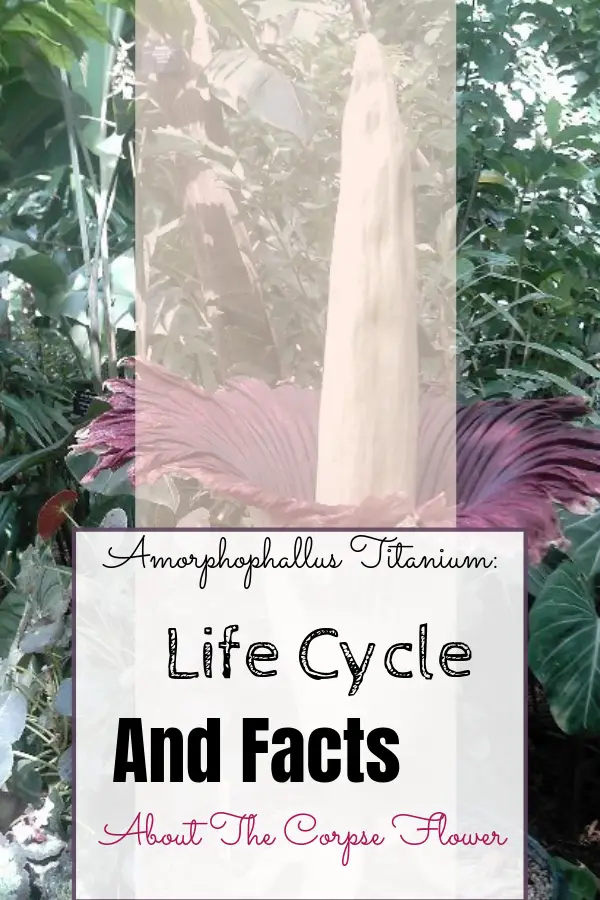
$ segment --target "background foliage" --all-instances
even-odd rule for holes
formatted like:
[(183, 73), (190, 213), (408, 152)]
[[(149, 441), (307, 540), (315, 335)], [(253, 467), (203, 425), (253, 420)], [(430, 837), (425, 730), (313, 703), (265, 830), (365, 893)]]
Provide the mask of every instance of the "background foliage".
[[(102, 3), (91, 0), (3, 0), (0, 13), (0, 566), (5, 576), (0, 611), (0, 656), (5, 661), (0, 692), (0, 770), (10, 802), (0, 822), (3, 832), (26, 802), (51, 797), (56, 833), (66, 842), (69, 833), (68, 706), (64, 701), (70, 686), (69, 578), (71, 524), (132, 521), (132, 498), (124, 471), (82, 488), (79, 482), (94, 460), (68, 454), (74, 431), (104, 407), (91, 399), (133, 346), (134, 312), (133, 25), (129, 3)], [(459, 391), (463, 400), (579, 394), (598, 409), (600, 342), (600, 107), (600, 7), (592, 0), (459, 0), (456, 7), (458, 58), (444, 59), (444, 37), (455, 25), (430, 1), (371, 0), (371, 27), (386, 45), (396, 73), (400, 108), (430, 134), (439, 107), (434, 86), (441, 67), (456, 65), (457, 254)], [(193, 137), (195, 168), (219, 174), (237, 205), (256, 276), (251, 303), (229, 305), (225, 325), (212, 316), (205, 285), (175, 278), (166, 261), (195, 254), (182, 228), (159, 235), (153, 254), (158, 317), (168, 285), (168, 303), (186, 323), (176, 349), (157, 336), (153, 353), (177, 355), (181, 369), (209, 387), (235, 371), (235, 362), (269, 380), (292, 378), (307, 385), (320, 379), (330, 252), (339, 174), (340, 123), (353, 57), (354, 25), (343, 3), (306, 0), (205, 0), (213, 52), (191, 99), (207, 88), (210, 129)], [(531, 576), (530, 669), (560, 731), (571, 736), (576, 770), (588, 752), (597, 770), (587, 789), (600, 807), (597, 754), (600, 731), (599, 603), (600, 513), (564, 517), (571, 549), (553, 552)], [(159, 224), (170, 224), (169, 181), (183, 148), (163, 124), (157, 151), (165, 157)], [(600, 859), (598, 835), (564, 846), (573, 861)], [(182, 483), (171, 484), (164, 504), (180, 514), (194, 507)], [(235, 329), (255, 335), (258, 350), (249, 361), (236, 358)], [(230, 509), (201, 497), (200, 506), (214, 524), (233, 514)], [(428, 283), (423, 281), (423, 346), (436, 341), (435, 324), (427, 321)], [(408, 64), (414, 30), (424, 33), (431, 52)], [(594, 896), (595, 883), (577, 869), (577, 896)], [(155, 103), (160, 127), (160, 103), (144, 85), (138, 102)], [(48, 574), (48, 584), (33, 583), (36, 566)]]

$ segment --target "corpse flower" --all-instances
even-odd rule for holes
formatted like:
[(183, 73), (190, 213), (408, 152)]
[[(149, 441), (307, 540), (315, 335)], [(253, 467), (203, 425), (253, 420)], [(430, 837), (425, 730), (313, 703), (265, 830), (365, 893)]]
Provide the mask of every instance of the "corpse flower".
[(87, 476), (89, 482), (102, 470), (116, 471), (132, 459), (135, 440), (135, 420), (133, 414), (134, 407), (135, 385), (131, 379), (121, 378), (108, 381), (105, 386), (110, 390), (109, 403), (110, 409), (103, 413), (88, 426), (77, 432), (76, 439), (80, 448), (100, 449), (101, 460)]
[(353, 79), (343, 121), (340, 190), (332, 253), (323, 382), (321, 392), (286, 384), (274, 387), (251, 377), (234, 380), (210, 393), (159, 366), (139, 360), (135, 365), (135, 379), (108, 381), (111, 407), (77, 436), (76, 452), (92, 450), (100, 456), (85, 481), (132, 460), (135, 484), (150, 483), (167, 474), (196, 478), (206, 489), (261, 512), (269, 524), (299, 528), (335, 527), (456, 526), (473, 529), (514, 528), (527, 530), (531, 561), (538, 561), (550, 543), (561, 539), (554, 503), (575, 509), (600, 493), (600, 431), (575, 424), (587, 411), (580, 399), (481, 402), (457, 409), (453, 398), (438, 388), (420, 389), (417, 352), (416, 278), (413, 191), (407, 146), (382, 48), (371, 34), (358, 39)]

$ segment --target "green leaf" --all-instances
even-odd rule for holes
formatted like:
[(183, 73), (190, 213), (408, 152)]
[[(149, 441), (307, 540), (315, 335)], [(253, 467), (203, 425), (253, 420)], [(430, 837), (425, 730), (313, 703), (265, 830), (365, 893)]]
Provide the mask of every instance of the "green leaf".
[(179, 492), (173, 479), (169, 475), (164, 475), (151, 485), (138, 485), (136, 491), (136, 500), (144, 500), (158, 505), (165, 506), (175, 513), (179, 507), (180, 501)]
[(113, 44), (120, 36), (124, 21), (124, 12), (116, 7), (109, 7), (102, 3), (97, 3), (97, 8), (94, 12), (96, 24), (100, 23), (106, 38), (99, 38), (94, 34), (86, 34), (86, 47), (81, 59), (72, 66), (70, 73), (70, 85), (74, 92), (84, 98), (89, 108), (87, 115), (79, 118), (79, 138), (92, 153), (99, 154), (102, 150), (102, 144), (107, 138), (106, 106), (110, 85), (110, 73), (114, 63), (115, 50)]
[(25, 727), (27, 712), (27, 702), (23, 694), (15, 690), (0, 692), (0, 741), (12, 744), (19, 740)]
[(534, 597), (538, 596), (551, 572), (551, 570), (544, 562), (534, 567), (533, 566), (529, 567), (528, 574), (527, 588), (529, 593)]
[(78, 36), (83, 38), (92, 39), (103, 44), (108, 43), (111, 39), (111, 34), (106, 21), (100, 11), (105, 5), (100, 3), (93, 4), (87, 0), (67, 0), (68, 12), (68, 19)]
[(22, 617), (25, 607), (27, 601), (25, 596), (19, 592), (15, 591), (10, 591), (0, 602), (0, 658), (6, 658), (9, 653)]
[(534, 674), (544, 687), (552, 714), (558, 726), (567, 734), (586, 732), (600, 734), (600, 619), (588, 580), (573, 562), (565, 562), (548, 577), (532, 608), (529, 619), (530, 628), (529, 663)]
[(580, 83), (572, 97), (571, 100), (580, 102), (588, 98), (591, 94), (597, 90), (600, 85), (600, 74), (594, 74), (589, 76), (581, 83)]
[(60, 780), (69, 784), (72, 780), (72, 748), (68, 747), (61, 755), (58, 762), (58, 769)]
[(0, 741), (0, 786), (4, 786), (11, 774), (14, 761), (14, 757), (11, 743)]
[(36, 803), (44, 790), (44, 783), (38, 771), (39, 763), (29, 759), (18, 759), (12, 773), (12, 790), (29, 803)]
[(61, 69), (68, 69), (83, 50), (83, 45), (68, 19), (57, 10), (58, 3), (53, 8), (49, 4), (37, 3), (34, 10), (26, 14), (22, 12), (14, 17), (3, 29), (5, 33), (10, 33), (17, 37), (32, 38), (37, 45), (37, 49), (47, 58), (49, 62)]
[(68, 589), (71, 579), (71, 572), (57, 566), (47, 568), (43, 573), (39, 583), (36, 599), (36, 604), (41, 615), (55, 621), (62, 617), (66, 611), (69, 601)]
[(510, 60), (510, 55), (494, 42), (487, 41), (476, 43), (472, 48), (472, 56), (478, 67), (481, 78), (493, 85), (494, 84), (503, 80), (506, 74)]
[(482, 294), (482, 298), (484, 302), (493, 307), (497, 316), (505, 319), (509, 323), (516, 333), (526, 339), (526, 334), (517, 320), (511, 313), (506, 305), (501, 305), (492, 298), (487, 296), (486, 294)]
[(562, 115), (562, 104), (555, 98), (549, 100), (546, 106), (544, 117), (548, 135), (553, 142), (556, 139), (560, 132), (560, 128)]
[(49, 256), (33, 249), (26, 244), (6, 237), (0, 237), (0, 271), (6, 271), (47, 295), (66, 285), (67, 278), (62, 268)]
[(110, 276), (113, 293), (113, 305), (111, 316), (113, 323), (117, 328), (127, 330), (135, 330), (135, 305), (136, 283), (134, 252), (132, 248), (113, 260), (110, 267)]
[[(3, 115), (0, 119), (0, 142), (4, 150), (16, 155), (31, 144), (35, 137), (36, 132), (43, 124), (50, 122), (57, 108), (45, 97), (41, 96), (29, 82), (21, 79), (2, 87), (2, 101), (6, 104), (5, 109), (10, 110), (10, 115)], [(45, 63), (46, 78), (52, 70)], [(4, 255), (0, 245), (0, 259)], [(46, 157), (45, 164), (47, 164), (47, 152)]]
[(86, 528), (101, 528), (103, 522), (107, 516), (111, 517), (111, 515), (115, 509), (125, 513), (127, 520), (131, 525), (134, 521), (135, 507), (137, 497), (132, 493), (106, 497), (99, 494), (95, 494), (91, 496), (90, 512), (85, 520), (84, 524)]
[(33, 467), (50, 461), (60, 455), (73, 436), (69, 434), (60, 440), (40, 450), (8, 458), (0, 461), (0, 484), (4, 483), (17, 475), (25, 472)]
[(273, 66), (265, 62), (248, 49), (217, 51), (205, 71), (213, 94), (222, 102), (237, 110), (241, 98), (255, 115), (270, 125), (293, 134), (306, 144), (311, 135), (310, 119), (302, 91), (286, 76)]
[(113, 497), (125, 495), (132, 493), (133, 489), (129, 477), (129, 471), (132, 465), (129, 462), (117, 470), (113, 472), (106, 470), (102, 471), (94, 478), (92, 482), (85, 484), (85, 489), (93, 493), (97, 493), (107, 497)]
[(582, 865), (576, 865), (565, 860), (559, 857), (553, 857), (553, 861), (558, 870), (563, 872), (567, 881), (568, 887), (568, 894), (569, 900), (595, 900), (598, 896), (600, 884), (590, 870), (586, 867)]
[(581, 139), (588, 139), (593, 137), (590, 125), (572, 125), (566, 127), (558, 132), (552, 139), (553, 145), (556, 147), (562, 144), (570, 144)]
[(541, 369), (537, 372), (531, 372), (527, 370), (498, 369), (498, 374), (518, 379), (530, 380), (537, 382), (542, 386), (554, 385), (558, 387), (568, 396), (578, 396), (590, 404), (591, 397), (582, 389), (574, 385), (567, 379), (550, 372)]
[[(135, 330), (135, 271), (134, 250), (129, 250), (114, 259), (110, 264), (110, 275), (112, 291), (111, 320), (114, 326), (119, 329), (131, 331)], [(70, 289), (57, 291), (49, 298), (40, 300), (39, 305), (40, 312), (57, 320), (65, 318), (75, 321), (85, 326), (89, 325), (87, 286), (88, 280), (82, 268), (71, 274), (70, 281)], [(104, 321), (100, 321), (100, 335), (104, 330)], [(99, 291), (102, 292), (102, 278), (99, 282)]]
[(458, 258), (456, 268), (456, 276), (458, 284), (466, 283), (468, 284), (472, 279), (473, 274), (475, 270), (475, 265), (471, 260), (463, 256)]
[[(103, 470), (90, 482), (83, 486), (90, 492), (112, 497), (131, 494), (133, 490), (128, 475), (131, 463), (127, 463), (114, 472)], [(80, 482), (97, 462), (97, 455), (91, 452), (79, 453), (74, 451), (67, 455), (65, 461), (72, 475)]]
[(570, 542), (569, 555), (574, 561), (582, 572), (591, 577), (600, 573), (600, 509), (590, 514), (577, 516), (563, 511), (560, 518), (567, 523), (563, 529), (565, 535)]
[(251, 26), (244, 12), (236, 0), (201, 0), (201, 4), (214, 24), (219, 24), (228, 28), (244, 43), (256, 51), (259, 49), (253, 34)]
[[(569, 351), (562, 349), (555, 349), (547, 345), (534, 342), (511, 341), (506, 343), (506, 347), (507, 345), (528, 347), (529, 350), (536, 350), (540, 352), (569, 363), (576, 369), (596, 380), (600, 379), (600, 370)], [(495, 346), (496, 341), (482, 341), (480, 346)]]
[(33, 406), (33, 402), (29, 402), (12, 395), (4, 393), (0, 395), (0, 409), (3, 409), (13, 420), (34, 442), (39, 444), (43, 448), (54, 440), (56, 437), (47, 431), (36, 415)]

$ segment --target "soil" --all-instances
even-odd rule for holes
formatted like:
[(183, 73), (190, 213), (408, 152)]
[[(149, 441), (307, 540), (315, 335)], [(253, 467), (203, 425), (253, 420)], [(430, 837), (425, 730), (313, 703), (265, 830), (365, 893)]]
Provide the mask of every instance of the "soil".
[(583, 863), (600, 879), (600, 740), (566, 736), (555, 725), (541, 692), (533, 687), (530, 691), (529, 726), (529, 832), (546, 850), (573, 863)]

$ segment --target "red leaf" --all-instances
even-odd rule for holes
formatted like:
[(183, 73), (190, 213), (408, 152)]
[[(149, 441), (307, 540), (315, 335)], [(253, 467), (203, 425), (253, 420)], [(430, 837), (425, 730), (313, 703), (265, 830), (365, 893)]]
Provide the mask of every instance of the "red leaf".
[(67, 518), (68, 511), (76, 502), (78, 498), (77, 492), (70, 490), (64, 490), (59, 492), (49, 499), (42, 507), (38, 515), (37, 526), (38, 535), (44, 540), (48, 540), (52, 538)]

